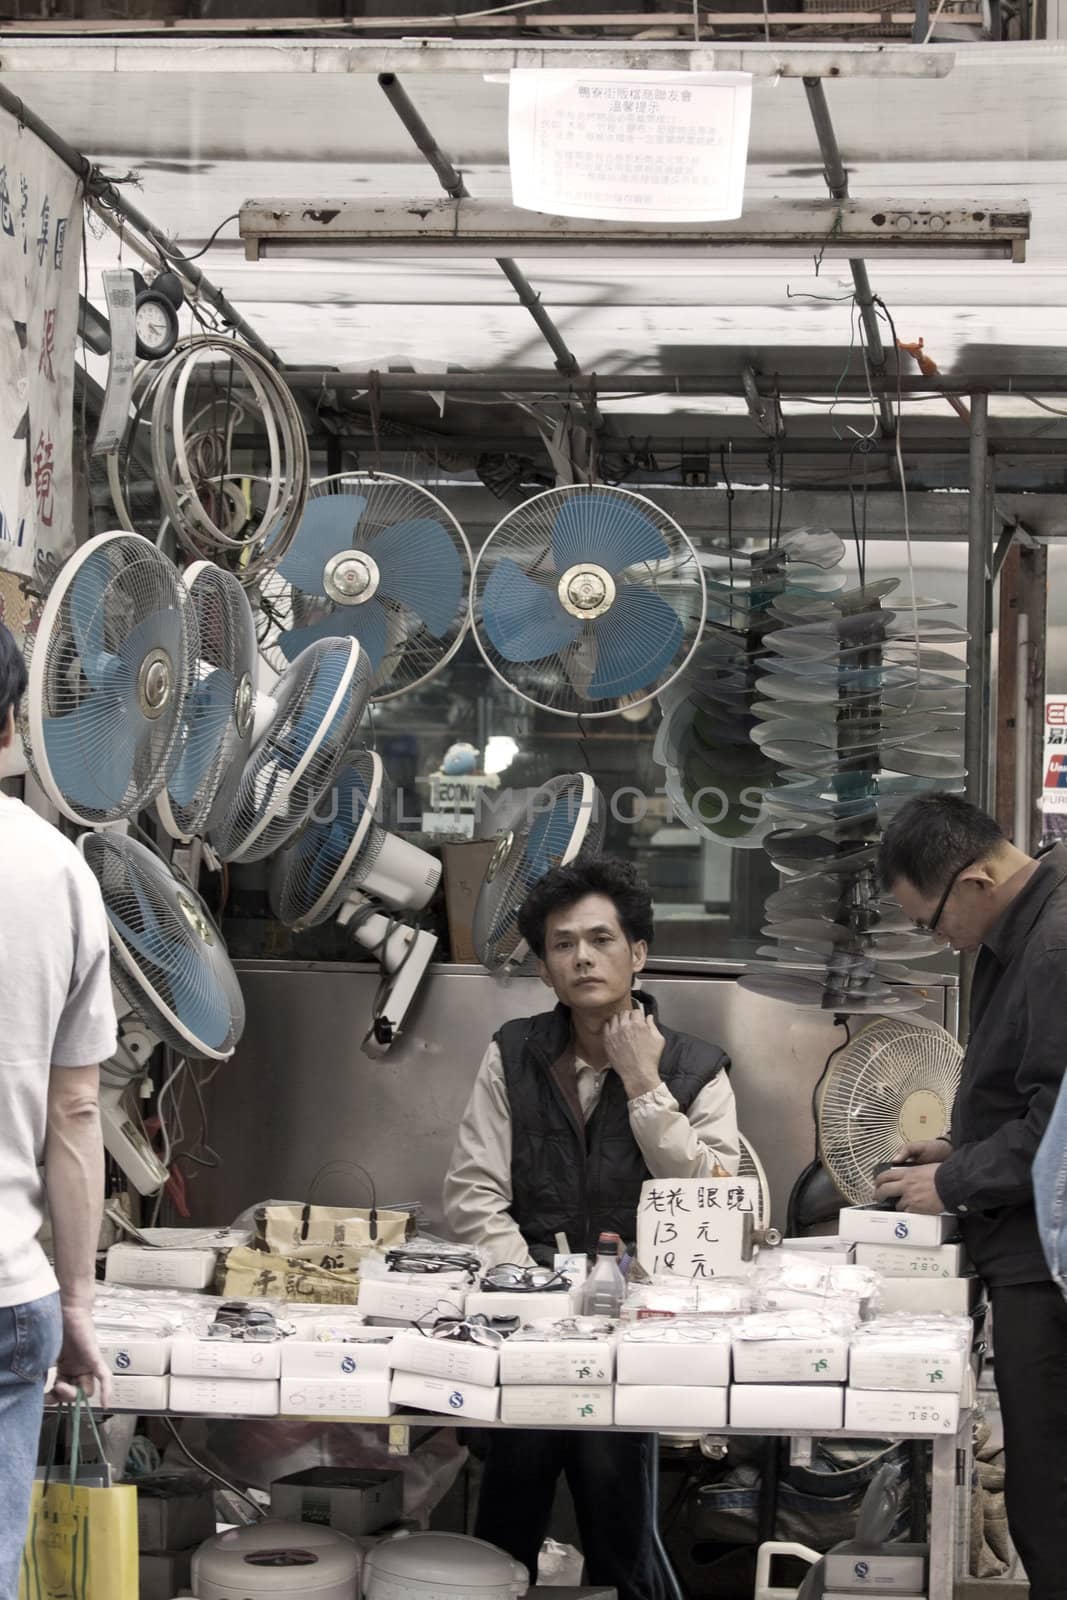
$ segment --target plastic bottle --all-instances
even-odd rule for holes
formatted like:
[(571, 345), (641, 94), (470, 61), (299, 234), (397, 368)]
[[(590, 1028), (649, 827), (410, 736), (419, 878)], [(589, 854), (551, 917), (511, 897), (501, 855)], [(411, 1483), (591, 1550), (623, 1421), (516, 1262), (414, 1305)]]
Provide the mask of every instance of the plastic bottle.
[(594, 1266), (585, 1284), (582, 1305), (582, 1312), (588, 1316), (615, 1318), (619, 1316), (626, 1286), (618, 1261), (620, 1240), (618, 1234), (606, 1232), (599, 1235)]

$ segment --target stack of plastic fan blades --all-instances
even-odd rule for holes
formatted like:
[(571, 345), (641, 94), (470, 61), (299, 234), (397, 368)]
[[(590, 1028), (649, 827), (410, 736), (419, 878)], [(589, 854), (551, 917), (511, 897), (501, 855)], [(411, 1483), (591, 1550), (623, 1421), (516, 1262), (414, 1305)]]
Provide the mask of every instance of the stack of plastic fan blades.
[(206, 831), (214, 814), (225, 812), (243, 770), (252, 739), (256, 698), (254, 684), (257, 656), (255, 623), (245, 590), (235, 577), (205, 560), (185, 569), (184, 580), (192, 599), (198, 627), (199, 655), (196, 678), (185, 704), (179, 735), (177, 763), (156, 805), (161, 821), (171, 837), (187, 840)]
[(124, 834), (91, 832), (81, 835), (78, 846), (99, 884), (109, 922), (112, 980), (120, 998), (117, 1007), (122, 1018), (119, 1055), (104, 1066), (101, 1101), (105, 1145), (141, 1193), (152, 1193), (167, 1178), (140, 1132), (122, 1108), (123, 1093), (144, 1073), (149, 1055), (160, 1041), (184, 1055), (218, 1061), (230, 1058), (243, 1032), (245, 1016), (243, 997), (223, 941), (199, 895), (154, 851)]
[(349, 474), (323, 479), (312, 486), (294, 541), (279, 564), (279, 575), (292, 586), (292, 621), (276, 642), (288, 661), (313, 642), (330, 636), (355, 637), (371, 662), (373, 699), (385, 699), (409, 691), (437, 673), (457, 650), (467, 627), (471, 561), (467, 539), (451, 514), (429, 491), (407, 480), (382, 474), (359, 476)]
[(772, 825), (763, 808), (763, 794), (774, 782), (776, 768), (751, 737), (758, 720), (753, 712), (764, 633), (778, 623), (768, 615), (772, 603), (786, 595), (813, 599), (831, 596), (845, 586), (844, 574), (836, 570), (845, 555), (842, 540), (827, 530), (800, 528), (783, 535), (774, 545), (730, 536), (710, 542), (701, 552), (708, 588), (708, 624), (703, 638), (685, 670), (660, 697), (663, 713), (654, 748), (654, 759), (665, 768), (666, 790), (676, 815), (690, 830), (733, 848), (758, 848)]
[(485, 544), (476, 563), (472, 604), (473, 631), (485, 661), (506, 686), (537, 706), (568, 716), (607, 716), (644, 701), (665, 689), (691, 656), (705, 624), (704, 577), (689, 540), (673, 520), (651, 502), (627, 491), (601, 486), (555, 488), (533, 497), (505, 515)]
[(942, 603), (909, 597), (897, 612), (882, 604), (899, 583), (893, 578), (831, 599), (784, 596), (770, 608), (780, 627), (767, 635), (753, 737), (779, 769), (781, 782), (767, 793), (765, 805), (776, 826), (764, 844), (786, 882), (768, 902), (765, 933), (779, 943), (760, 952), (796, 969), (820, 963), (822, 972), (753, 968), (739, 981), (753, 992), (846, 1015), (916, 1009), (921, 999), (901, 986), (915, 980), (904, 963), (941, 952), (941, 941), (912, 924), (882, 897), (876, 874), (877, 844), (886, 821), (912, 796), (932, 788), (959, 790), (964, 774), (961, 753), (964, 662), (947, 648), (965, 641), (966, 631), (954, 623), (927, 615)]
[(369, 661), (353, 638), (322, 640), (302, 651), (268, 696), (270, 721), (248, 756), (226, 810), (213, 817), (208, 840), (221, 860), (249, 862), (262, 859), (281, 847), (301, 827), (331, 785), (349, 748), (368, 701), (371, 675)]
[(506, 823), (479, 892), (473, 922), (473, 942), (480, 961), (494, 973), (511, 973), (531, 967), (529, 947), (519, 933), (518, 918), (523, 903), (534, 886), (553, 869), (571, 864), (581, 856), (595, 856), (602, 847), (606, 807), (590, 776), (584, 772), (556, 777), (538, 789), (523, 791)]
[(350, 752), (329, 794), (318, 804), (314, 817), (273, 861), (270, 890), (272, 909), (279, 920), (298, 931), (335, 919), (349, 928), (357, 942), (381, 961), (383, 976), (370, 1030), (361, 1047), (368, 1056), (383, 1056), (397, 1036), (436, 947), (436, 936), (381, 913), (373, 902), (380, 901), (395, 911), (420, 912), (428, 903), (440, 879), (441, 865), (434, 857), (385, 830), (378, 822), (384, 785), (383, 765), (377, 754), (364, 748)]
[(198, 653), (196, 621), (190, 597), (175, 567), (152, 543), (138, 535), (112, 531), (91, 539), (61, 568), (48, 593), (36, 627), (25, 642), (29, 681), (19, 721), (28, 764), (51, 802), (69, 819), (90, 827), (130, 817), (150, 803), (165, 784), (180, 753), (179, 738), (186, 700), (194, 681)]

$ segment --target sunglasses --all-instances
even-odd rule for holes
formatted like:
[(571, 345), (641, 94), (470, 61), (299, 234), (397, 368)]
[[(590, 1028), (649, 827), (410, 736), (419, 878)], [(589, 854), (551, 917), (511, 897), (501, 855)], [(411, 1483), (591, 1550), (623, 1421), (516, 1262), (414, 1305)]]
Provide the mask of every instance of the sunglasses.
[(962, 874), (971, 867), (977, 864), (977, 858), (973, 858), (962, 864), (950, 878), (929, 921), (918, 920), (917, 925), (920, 929), (935, 934), (945, 910), (948, 900)]
[(275, 1325), (253, 1324), (249, 1325), (225, 1322), (210, 1324), (206, 1331), (208, 1339), (219, 1340), (241, 1340), (247, 1342), (272, 1342), (283, 1338), (281, 1330)]
[(429, 1251), (409, 1252), (397, 1248), (386, 1252), (385, 1261), (388, 1270), (408, 1273), (433, 1275), (448, 1272), (466, 1272), (472, 1279), (482, 1264), (476, 1255), (454, 1252), (435, 1253)]
[(490, 1269), (481, 1279), (481, 1290), (489, 1292), (511, 1291), (523, 1293), (544, 1292), (563, 1292), (572, 1288), (571, 1280), (561, 1272), (542, 1267), (526, 1267), (505, 1263)]
[(416, 1323), (420, 1332), (431, 1339), (473, 1343), (491, 1348), (498, 1348), (506, 1336), (517, 1328), (519, 1321), (518, 1317), (491, 1318), (480, 1312), (466, 1317), (438, 1317), (429, 1330)]

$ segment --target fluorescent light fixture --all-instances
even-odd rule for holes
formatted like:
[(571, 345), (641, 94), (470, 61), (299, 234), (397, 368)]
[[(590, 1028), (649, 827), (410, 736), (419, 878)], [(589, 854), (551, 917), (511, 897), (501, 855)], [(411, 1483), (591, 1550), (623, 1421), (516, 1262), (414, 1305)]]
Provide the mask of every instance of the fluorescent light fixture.
[(795, 256), (815, 253), (824, 258), (905, 258), (1023, 261), (1030, 228), (1030, 206), (1023, 200), (1001, 201), (994, 209), (984, 202), (956, 199), (933, 201), (816, 198), (751, 202), (740, 220), (705, 224), (617, 223), (544, 215), (496, 201), (393, 199), (377, 200), (249, 200), (241, 208), (239, 225), (248, 260), (279, 256), (367, 259), (379, 256), (415, 255), (421, 260), (467, 257), (670, 256)]

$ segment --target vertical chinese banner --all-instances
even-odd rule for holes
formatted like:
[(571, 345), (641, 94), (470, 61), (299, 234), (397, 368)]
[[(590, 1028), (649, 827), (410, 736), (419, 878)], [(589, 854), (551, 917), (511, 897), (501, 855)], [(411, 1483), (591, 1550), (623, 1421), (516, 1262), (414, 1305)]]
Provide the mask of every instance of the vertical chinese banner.
[[(82, 216), (81, 183), (40, 140), (5, 112), (0, 111), (0, 476), (0, 573), (46, 576), (73, 551), (73, 403), (75, 347), (78, 319)], [(10, 580), (0, 585), (0, 601), (4, 601), (12, 587)], [(19, 632), (20, 619), (8, 618)]]

